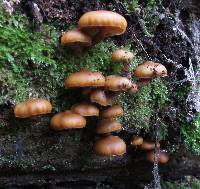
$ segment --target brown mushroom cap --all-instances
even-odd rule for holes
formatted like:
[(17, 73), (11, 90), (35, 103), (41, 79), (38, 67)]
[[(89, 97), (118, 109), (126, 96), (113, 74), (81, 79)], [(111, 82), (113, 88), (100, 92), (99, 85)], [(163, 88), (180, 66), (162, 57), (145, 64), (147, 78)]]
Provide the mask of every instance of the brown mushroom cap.
[(162, 77), (166, 77), (167, 75), (167, 70), (165, 66), (159, 63), (156, 63), (151, 61), (147, 61), (144, 63), (139, 65), (136, 69), (134, 73), (135, 76), (139, 78), (147, 78)]
[(109, 119), (103, 119), (105, 120), (101, 120), (98, 124), (96, 128), (96, 133), (99, 134), (103, 134), (110, 133), (116, 131), (120, 131), (122, 129), (122, 125), (117, 121)]
[(42, 99), (29, 99), (16, 105), (14, 109), (15, 117), (24, 118), (25, 118), (38, 115), (50, 113), (52, 109), (52, 105), (51, 104), (48, 100)]
[(100, 89), (95, 89), (97, 90), (93, 90), (90, 94), (90, 98), (91, 102), (94, 102), (99, 104), (103, 106), (107, 106), (112, 105), (112, 99), (111, 95), (107, 95), (104, 90)]
[(105, 84), (105, 89), (112, 91), (126, 91), (132, 87), (132, 83), (128, 78), (115, 75), (112, 75), (108, 76), (104, 79), (106, 79)]
[(105, 79), (103, 75), (99, 72), (94, 72), (87, 70), (81, 70), (81, 71), (70, 74), (66, 79), (65, 77), (65, 86), (66, 88), (83, 87), (95, 87), (104, 86), (105, 84)]
[(125, 62), (129, 63), (133, 60), (134, 56), (133, 53), (130, 52), (124, 49), (119, 49), (115, 51), (112, 53), (112, 60), (118, 62)]
[(138, 92), (139, 88), (138, 90), (138, 85), (133, 83), (132, 86), (128, 91), (129, 94), (136, 94), (134, 93)]
[(71, 107), (71, 111), (72, 111), (83, 116), (99, 116), (99, 110), (95, 105), (88, 103), (79, 103), (81, 104), (76, 104)]
[(97, 34), (101, 36), (101, 38), (103, 38), (116, 35), (120, 35), (124, 33), (126, 29), (127, 25), (127, 22), (125, 18), (119, 14), (111, 11), (103, 10), (98, 10), (96, 11), (91, 11), (84, 14), (83, 14), (79, 20), (78, 25), (80, 29), (93, 36), (94, 36)]
[[(143, 141), (142, 145), (140, 145), (140, 148), (143, 150), (148, 150), (146, 151), (151, 150), (155, 149), (155, 143), (153, 142)], [(157, 147), (160, 147), (160, 143), (157, 143)]]
[(125, 153), (126, 153), (126, 145), (124, 141), (120, 138), (117, 136), (112, 136), (112, 135), (100, 139), (96, 141), (95, 145), (94, 146), (94, 150), (98, 155), (105, 156), (122, 155)]
[[(164, 151), (160, 151), (158, 158), (158, 163), (163, 164), (167, 163), (169, 160), (169, 154), (168, 156), (167, 152)], [(154, 151), (150, 151), (152, 152), (147, 153), (146, 159), (148, 159), (146, 160), (152, 163), (154, 163), (154, 155), (155, 157)]]
[(124, 114), (122, 107), (118, 105), (114, 105), (112, 106), (107, 108), (101, 112), (101, 117), (104, 118), (109, 118), (121, 116)]
[(90, 36), (77, 29), (73, 29), (75, 30), (71, 30), (66, 32), (62, 34), (61, 39), (61, 44), (71, 46), (91, 46), (92, 44), (92, 40)]
[(136, 146), (142, 145), (143, 141), (143, 138), (142, 137), (133, 135), (131, 142), (131, 145)]
[(53, 128), (55, 130), (63, 130), (67, 129), (84, 128), (86, 125), (86, 119), (82, 116), (78, 114), (74, 113), (70, 111), (65, 111), (67, 112), (62, 112), (55, 115), (51, 118), (51, 123), (50, 121), (51, 128)]

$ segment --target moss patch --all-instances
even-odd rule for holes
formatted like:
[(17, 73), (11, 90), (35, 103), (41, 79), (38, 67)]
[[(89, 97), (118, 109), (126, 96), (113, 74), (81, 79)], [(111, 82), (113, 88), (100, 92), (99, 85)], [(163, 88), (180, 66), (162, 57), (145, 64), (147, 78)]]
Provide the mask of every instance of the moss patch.
[[(125, 115), (121, 118), (125, 128), (133, 128), (139, 132), (142, 128), (143, 129), (147, 132), (149, 131), (151, 124), (151, 118), (156, 110), (156, 109), (160, 109), (164, 107), (167, 104), (168, 100), (168, 92), (166, 84), (159, 78), (155, 78), (151, 83), (146, 86), (145, 86), (135, 94), (131, 95), (123, 94), (119, 95), (117, 101), (121, 103), (124, 109)], [(163, 126), (165, 125), (164, 123)]]

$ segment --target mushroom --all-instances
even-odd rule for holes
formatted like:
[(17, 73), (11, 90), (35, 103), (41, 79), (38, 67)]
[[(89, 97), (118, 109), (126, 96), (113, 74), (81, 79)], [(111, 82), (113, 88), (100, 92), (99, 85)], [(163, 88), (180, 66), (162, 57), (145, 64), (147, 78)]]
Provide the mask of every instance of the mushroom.
[(101, 115), (102, 118), (109, 118), (121, 116), (124, 114), (122, 107), (118, 105), (114, 105), (110, 107), (109, 107), (102, 111), (100, 115)]
[[(143, 142), (140, 146), (140, 147), (142, 150), (146, 150), (146, 151), (155, 149), (155, 145), (156, 145), (154, 142), (143, 141)], [(157, 145), (158, 149), (160, 147), (160, 143), (157, 143)]]
[(126, 153), (126, 145), (124, 141), (120, 138), (117, 136), (112, 136), (112, 135), (100, 139), (96, 141), (95, 145), (94, 146), (94, 150), (98, 155), (103, 156), (107, 156), (120, 155), (124, 155), (122, 154)]
[(82, 116), (78, 114), (74, 113), (70, 111), (65, 111), (67, 112), (62, 112), (55, 115), (51, 118), (51, 120), (50, 125), (52, 129), (57, 130), (73, 129), (80, 128), (84, 128), (86, 125), (86, 119)]
[(52, 110), (52, 106), (51, 104), (48, 100), (44, 99), (29, 99), (25, 101), (20, 103), (15, 106), (14, 111), (15, 117), (24, 118), (25, 118), (38, 115), (50, 113)]
[(65, 78), (65, 87), (67, 88), (84, 87), (97, 87), (104, 86), (105, 84), (105, 79), (103, 75), (99, 72), (94, 72), (87, 70), (79, 70), (81, 71), (70, 74), (68, 77)]
[(138, 90), (138, 85), (134, 83), (133, 82), (132, 86), (128, 91), (129, 94), (136, 94), (134, 93), (138, 92), (139, 88)]
[(81, 115), (84, 116), (99, 116), (99, 109), (95, 106), (93, 104), (87, 103), (79, 103), (81, 104), (76, 104), (71, 107), (71, 111)]
[(131, 140), (131, 145), (136, 146), (142, 145), (143, 141), (143, 138), (142, 137), (133, 135), (132, 139)]
[(105, 88), (106, 90), (115, 91), (126, 91), (132, 87), (132, 83), (128, 78), (120, 76), (114, 75), (109, 75), (111, 76), (107, 76), (105, 79)]
[(123, 64), (123, 70), (126, 74), (129, 70), (130, 64), (134, 57), (133, 53), (128, 51), (124, 49), (119, 49), (115, 51), (112, 54), (112, 60), (116, 62), (122, 62)]
[(139, 78), (145, 79), (145, 78), (147, 79), (157, 77), (166, 77), (167, 75), (167, 70), (165, 66), (159, 63), (156, 63), (151, 61), (147, 61), (144, 63), (139, 65), (136, 69), (134, 73), (135, 76)]
[(60, 43), (63, 45), (73, 46), (77, 47), (82, 46), (91, 46), (92, 42), (92, 41), (91, 37), (80, 30), (78, 29), (73, 29), (75, 30), (71, 30), (66, 32), (61, 35), (60, 39)]
[[(169, 160), (169, 154), (168, 156), (167, 152), (163, 151), (160, 151), (158, 157), (157, 161), (159, 162), (157, 163), (163, 164), (167, 163)], [(146, 157), (147, 161), (152, 162), (150, 163), (154, 163), (155, 157), (155, 152), (153, 151), (149, 152), (148, 152)]]
[(93, 90), (90, 94), (90, 98), (91, 102), (94, 102), (103, 106), (107, 106), (112, 105), (112, 97), (111, 95), (107, 95), (104, 90), (100, 89), (95, 89), (97, 90)]
[(126, 30), (127, 26), (127, 22), (125, 18), (119, 14), (115, 12), (104, 10), (98, 10), (96, 11), (91, 11), (84, 14), (83, 14), (79, 20), (78, 25), (80, 29), (88, 34), (93, 37), (93, 41), (96, 42), (98, 42), (103, 39), (110, 36), (119, 35), (123, 34)]
[(108, 134), (115, 131), (120, 131), (122, 129), (122, 125), (117, 121), (110, 119), (103, 119), (105, 120), (101, 120), (98, 124), (96, 128), (96, 133), (99, 134)]

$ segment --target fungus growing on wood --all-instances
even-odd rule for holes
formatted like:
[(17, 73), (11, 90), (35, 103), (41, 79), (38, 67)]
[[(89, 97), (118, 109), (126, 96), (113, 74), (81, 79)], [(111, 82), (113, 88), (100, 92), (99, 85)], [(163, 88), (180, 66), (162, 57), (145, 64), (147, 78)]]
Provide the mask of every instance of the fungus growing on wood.
[(139, 78), (144, 78), (148, 79), (146, 78), (162, 77), (166, 77), (167, 75), (167, 70), (165, 66), (159, 63), (156, 63), (151, 61), (147, 61), (144, 63), (139, 65), (136, 69), (134, 73), (135, 76)]
[(70, 111), (65, 111), (67, 112), (62, 112), (55, 115), (51, 118), (51, 120), (50, 125), (52, 129), (57, 130), (73, 129), (80, 128), (84, 128), (86, 125), (86, 119), (82, 116), (78, 114), (74, 113)]
[(71, 30), (66, 32), (61, 35), (60, 39), (60, 43), (63, 45), (79, 47), (80, 46), (90, 46), (92, 45), (92, 41), (91, 37), (80, 30), (78, 29), (73, 29), (75, 30)]
[(124, 114), (122, 107), (118, 105), (114, 105), (112, 106), (111, 106), (102, 111), (100, 115), (101, 115), (102, 118), (111, 118), (121, 116)]
[(115, 91), (126, 91), (132, 87), (132, 83), (128, 78), (116, 75), (109, 75), (111, 76), (107, 76), (105, 79), (105, 88), (106, 90)]
[[(156, 145), (154, 142), (143, 141), (143, 142), (140, 146), (140, 147), (142, 150), (146, 150), (146, 151), (155, 149), (155, 145)], [(157, 143), (157, 145), (158, 149), (160, 147), (160, 143)]]
[(96, 141), (94, 146), (94, 150), (98, 155), (102, 156), (106, 156), (123, 155), (125, 152), (126, 154), (126, 145), (124, 141), (120, 138), (117, 136), (112, 136), (112, 135), (100, 139)]
[(132, 139), (131, 140), (131, 145), (136, 146), (142, 145), (143, 141), (143, 138), (142, 137), (133, 135)]
[(97, 87), (104, 86), (105, 84), (105, 77), (99, 72), (94, 72), (87, 70), (79, 70), (81, 71), (70, 74), (66, 79), (65, 77), (65, 87), (67, 88), (84, 87)]
[(20, 103), (15, 106), (14, 111), (15, 117), (24, 118), (25, 118), (38, 115), (50, 113), (52, 110), (52, 106), (51, 104), (48, 100), (44, 99), (29, 99), (25, 101)]
[(128, 91), (129, 94), (136, 94), (134, 93), (138, 92), (139, 88), (138, 90), (138, 85), (133, 83), (132, 86)]
[(96, 133), (99, 134), (108, 134), (112, 132), (119, 131), (122, 129), (122, 125), (117, 121), (110, 119), (103, 119), (105, 120), (101, 120), (98, 124), (96, 128)]
[(111, 95), (107, 95), (104, 90), (100, 89), (95, 89), (97, 90), (93, 90), (90, 94), (90, 101), (93, 102), (94, 102), (103, 106), (107, 106), (112, 105), (112, 97)]
[(78, 25), (81, 30), (92, 36), (94, 41), (97, 42), (105, 38), (110, 36), (119, 35), (123, 34), (126, 30), (127, 26), (127, 22), (125, 18), (119, 14), (115, 12), (104, 10), (98, 10), (96, 11), (91, 11), (84, 14), (83, 14), (79, 20)]
[[(163, 151), (160, 151), (158, 157), (157, 161), (159, 162), (157, 163), (163, 164), (167, 163), (169, 160), (169, 154), (168, 156), (167, 152)], [(154, 151), (150, 151), (152, 152), (148, 152), (146, 157), (147, 161), (152, 162), (150, 163), (154, 163), (155, 159), (155, 155)]]
[(76, 104), (71, 107), (71, 111), (81, 115), (84, 116), (99, 116), (99, 110), (95, 105), (88, 103), (78, 103), (80, 104)]

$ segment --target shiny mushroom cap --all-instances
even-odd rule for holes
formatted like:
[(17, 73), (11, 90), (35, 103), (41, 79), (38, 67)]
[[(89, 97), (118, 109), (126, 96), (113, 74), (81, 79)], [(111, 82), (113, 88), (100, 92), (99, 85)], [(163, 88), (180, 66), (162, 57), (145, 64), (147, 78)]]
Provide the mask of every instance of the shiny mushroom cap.
[(50, 124), (52, 129), (57, 130), (73, 129), (80, 128), (84, 128), (86, 125), (86, 119), (82, 116), (78, 114), (74, 113), (70, 111), (65, 111), (67, 112), (62, 112), (55, 115), (51, 118), (51, 120)]
[(115, 51), (112, 53), (112, 60), (116, 62), (124, 62), (129, 63), (133, 60), (134, 56), (133, 53), (128, 51), (124, 49), (119, 49)]
[(142, 137), (133, 135), (131, 142), (131, 145), (136, 146), (142, 145), (143, 141), (143, 138)]
[(98, 35), (101, 36), (102, 39), (106, 37), (123, 34), (126, 30), (127, 26), (127, 22), (125, 18), (119, 14), (115, 12), (104, 10), (99, 10), (95, 11), (91, 11), (84, 14), (83, 14), (79, 20), (78, 25), (80, 29), (92, 36)]
[(126, 145), (124, 141), (120, 138), (117, 136), (112, 136), (112, 135), (100, 139), (96, 141), (95, 145), (94, 146), (94, 150), (98, 155), (102, 156), (106, 156), (123, 155), (125, 152), (126, 154)]
[(88, 103), (79, 103), (81, 104), (76, 104), (71, 107), (71, 111), (81, 115), (84, 116), (99, 116), (99, 110), (95, 105)]
[[(163, 164), (167, 163), (169, 160), (169, 154), (168, 156), (167, 152), (163, 151), (160, 151), (157, 161), (159, 162), (157, 163)], [(150, 151), (152, 152), (148, 152), (146, 157), (147, 161), (152, 162), (150, 163), (154, 163), (155, 156), (154, 151)]]
[(79, 70), (81, 71), (70, 74), (66, 79), (65, 77), (65, 86), (66, 88), (83, 87), (97, 87), (104, 86), (105, 84), (105, 79), (103, 75), (99, 72), (94, 72), (87, 70)]
[(38, 115), (50, 113), (52, 111), (52, 107), (51, 103), (47, 100), (43, 99), (29, 99), (25, 101), (20, 103), (15, 106), (14, 111), (15, 117), (24, 118), (25, 118)]
[(106, 90), (115, 91), (126, 91), (132, 87), (132, 83), (128, 78), (119, 76), (117, 75), (112, 75), (108, 76), (104, 79), (106, 79), (105, 84), (105, 88)]
[(107, 95), (104, 90), (100, 89), (97, 89), (93, 91), (90, 93), (90, 98), (91, 102), (93, 102), (99, 104), (103, 106), (107, 106), (112, 105), (112, 99), (111, 95)]
[(101, 120), (98, 124), (96, 128), (96, 133), (99, 134), (105, 134), (110, 133), (116, 131), (120, 131), (122, 129), (122, 125), (117, 121), (109, 119), (103, 119), (105, 120)]
[(138, 92), (139, 88), (138, 90), (138, 85), (133, 83), (132, 86), (128, 91), (129, 94), (136, 94), (134, 93)]
[[(143, 141), (142, 145), (140, 145), (140, 147), (142, 150), (146, 150), (146, 151), (155, 149), (155, 143), (153, 142)], [(157, 143), (157, 147), (160, 147), (160, 145), (161, 144)]]
[(151, 61), (147, 61), (144, 63), (139, 65), (136, 69), (134, 73), (135, 76), (139, 78), (147, 78), (162, 77), (166, 77), (167, 75), (167, 70), (165, 66), (159, 63), (156, 63)]
[(114, 105), (112, 106), (107, 108), (101, 112), (101, 117), (104, 118), (109, 118), (121, 116), (124, 114), (122, 107), (118, 105)]
[(68, 32), (63, 33), (60, 39), (60, 41), (62, 45), (75, 46), (91, 46), (92, 44), (92, 40), (90, 36), (77, 29), (73, 29), (75, 30), (66, 31)]

